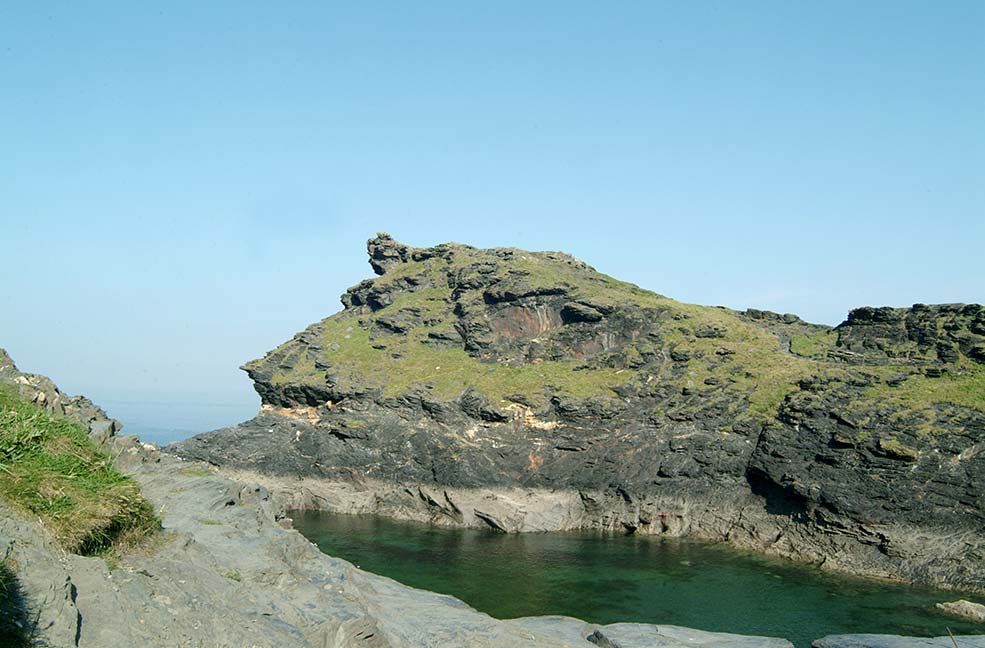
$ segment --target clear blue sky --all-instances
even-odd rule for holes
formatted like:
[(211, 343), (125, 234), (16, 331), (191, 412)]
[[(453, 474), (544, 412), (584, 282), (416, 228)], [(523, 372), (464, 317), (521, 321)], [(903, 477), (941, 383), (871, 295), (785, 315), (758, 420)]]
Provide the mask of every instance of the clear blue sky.
[(0, 5), (0, 339), (24, 369), (47, 373), (66, 388), (105, 402), (164, 402), (137, 424), (212, 425), (181, 404), (230, 404), (232, 419), (249, 417), (257, 402), (238, 366), (339, 308), (338, 294), (368, 275), (363, 242), (379, 229), (416, 246), (446, 241), (565, 250), (606, 272), (684, 301), (795, 312), (811, 320), (835, 324), (855, 305), (985, 300), (985, 1), (893, 2), (446, 2), (338, 3), (202, 2), (136, 3), (8, 2)]

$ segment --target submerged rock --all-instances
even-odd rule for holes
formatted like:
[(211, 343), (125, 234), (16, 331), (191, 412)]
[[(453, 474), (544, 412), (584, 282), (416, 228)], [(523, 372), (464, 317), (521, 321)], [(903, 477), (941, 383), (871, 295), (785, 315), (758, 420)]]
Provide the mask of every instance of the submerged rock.
[(972, 621), (981, 623), (985, 623), (985, 605), (963, 600), (938, 603), (935, 607), (953, 616)]

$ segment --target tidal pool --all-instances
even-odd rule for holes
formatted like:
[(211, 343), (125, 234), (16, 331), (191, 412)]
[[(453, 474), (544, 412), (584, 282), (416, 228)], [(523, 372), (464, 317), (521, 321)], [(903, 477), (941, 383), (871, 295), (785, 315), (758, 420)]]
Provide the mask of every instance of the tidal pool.
[(882, 633), (924, 636), (946, 636), (948, 626), (955, 634), (983, 633), (981, 628), (935, 612), (934, 603), (959, 598), (982, 599), (950, 592), (898, 586), (825, 573), (817, 569), (734, 551), (726, 547), (685, 540), (582, 532), (539, 534), (504, 534), (491, 531), (450, 529), (368, 516), (339, 515), (322, 512), (294, 512), (294, 527), (328, 554), (349, 560), (363, 569), (420, 588), (452, 595), (497, 618), (555, 614), (568, 615), (599, 624), (627, 621), (686, 626), (703, 630), (783, 637), (804, 648), (823, 635), (849, 633)]

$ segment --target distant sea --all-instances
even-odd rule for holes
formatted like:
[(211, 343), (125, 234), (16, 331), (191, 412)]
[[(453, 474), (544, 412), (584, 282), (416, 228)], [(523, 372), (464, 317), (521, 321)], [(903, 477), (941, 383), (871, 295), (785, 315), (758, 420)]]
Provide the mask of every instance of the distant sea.
[(259, 409), (259, 398), (253, 402), (221, 403), (201, 403), (112, 400), (100, 399), (98, 403), (110, 417), (118, 419), (123, 425), (122, 434), (137, 434), (142, 441), (163, 445), (188, 438), (201, 433), (236, 424), (254, 417)]

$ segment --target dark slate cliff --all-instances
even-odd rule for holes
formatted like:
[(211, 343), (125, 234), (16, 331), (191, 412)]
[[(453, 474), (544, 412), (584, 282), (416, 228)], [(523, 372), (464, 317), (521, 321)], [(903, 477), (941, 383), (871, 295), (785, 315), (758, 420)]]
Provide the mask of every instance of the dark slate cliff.
[[(917, 305), (910, 309), (858, 308), (836, 329), (802, 322), (798, 317), (751, 309), (743, 312), (684, 304), (608, 277), (566, 254), (508, 249), (482, 250), (456, 244), (414, 249), (381, 235), (369, 241), (370, 262), (378, 276), (346, 291), (343, 311), (312, 326), (246, 368), (264, 402), (255, 420), (178, 443), (170, 451), (228, 468), (314, 482), (354, 484), (374, 498), (336, 492), (318, 505), (345, 510), (346, 496), (365, 510), (450, 524), (486, 524), (507, 530), (606, 526), (641, 533), (694, 534), (868, 574), (977, 589), (985, 582), (985, 330), (985, 308), (979, 305)], [(502, 489), (522, 489), (528, 499), (502, 496)]]

